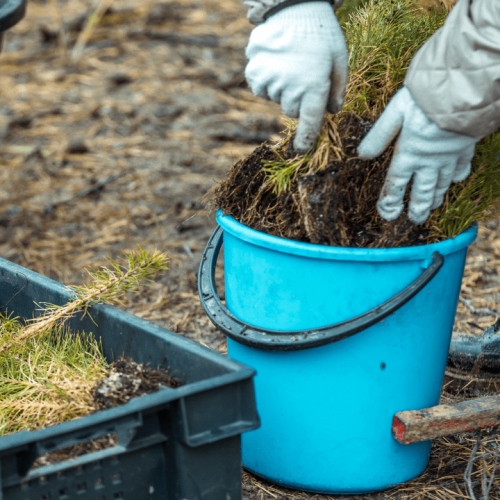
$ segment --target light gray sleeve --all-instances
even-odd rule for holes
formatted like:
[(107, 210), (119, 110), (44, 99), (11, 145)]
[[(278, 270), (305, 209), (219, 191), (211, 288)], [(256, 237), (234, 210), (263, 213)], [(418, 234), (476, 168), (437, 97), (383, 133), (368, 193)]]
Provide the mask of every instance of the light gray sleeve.
[[(243, 0), (243, 3), (249, 7), (248, 13), (247, 17), (250, 23), (256, 25), (260, 24), (264, 22), (264, 16), (267, 11), (281, 3), (286, 0)], [(331, 3), (334, 9), (337, 10), (343, 4), (344, 0), (330, 0), (329, 3)]]
[(458, 0), (442, 28), (435, 33), (417, 53), (411, 63), (405, 79), (405, 84), (417, 103), (431, 120), (443, 129), (478, 138), (485, 137), (500, 127), (500, 0)]

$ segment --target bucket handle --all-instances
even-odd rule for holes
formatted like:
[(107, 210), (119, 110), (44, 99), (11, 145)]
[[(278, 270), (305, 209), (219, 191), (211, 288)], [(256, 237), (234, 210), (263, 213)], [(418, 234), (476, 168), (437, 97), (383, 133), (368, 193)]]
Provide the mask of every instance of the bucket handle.
[(203, 254), (198, 273), (198, 289), (201, 303), (213, 324), (227, 336), (241, 344), (265, 350), (285, 351), (300, 350), (324, 345), (344, 339), (362, 331), (386, 318), (404, 305), (429, 283), (438, 272), (444, 263), (444, 256), (438, 252), (433, 253), (431, 265), (414, 281), (403, 290), (390, 299), (369, 311), (349, 320), (329, 326), (307, 330), (286, 331), (270, 330), (251, 325), (235, 317), (221, 302), (217, 293), (214, 277), (217, 260), (223, 241), (223, 228), (218, 226), (209, 240)]

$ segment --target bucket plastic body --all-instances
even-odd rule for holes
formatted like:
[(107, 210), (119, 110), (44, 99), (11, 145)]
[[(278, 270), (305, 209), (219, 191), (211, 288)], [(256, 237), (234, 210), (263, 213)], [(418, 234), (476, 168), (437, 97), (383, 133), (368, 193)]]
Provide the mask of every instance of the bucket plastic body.
[(258, 327), (276, 330), (301, 330), (321, 327), (344, 321), (368, 311), (394, 296), (422, 274), (430, 264), (433, 253), (439, 251), (446, 259), (438, 273), (415, 297), (386, 319), (348, 338), (318, 347), (287, 352), (250, 347), (228, 338), (228, 353), (230, 357), (254, 368), (257, 407), (261, 420), (261, 428), (242, 435), (242, 458), (244, 467), (268, 480), (300, 490), (330, 493), (360, 493), (382, 490), (420, 475), (428, 464), (431, 441), (402, 446), (391, 434), (392, 419), (396, 412), (430, 407), (438, 404), (468, 246), (474, 241), (477, 232), (473, 227), (455, 238), (435, 244), (395, 249), (359, 249), (328, 247), (284, 240), (252, 230), (219, 213), (217, 219), (224, 232), (224, 260), (227, 309), (239, 319)]

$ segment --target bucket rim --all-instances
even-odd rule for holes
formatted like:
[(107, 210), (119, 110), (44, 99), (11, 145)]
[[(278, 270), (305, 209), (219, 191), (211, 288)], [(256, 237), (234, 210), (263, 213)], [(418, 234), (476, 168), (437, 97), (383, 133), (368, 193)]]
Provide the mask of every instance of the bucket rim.
[(243, 241), (263, 248), (297, 256), (326, 260), (339, 260), (381, 262), (424, 260), (432, 259), (432, 255), (436, 252), (446, 255), (457, 252), (470, 245), (477, 238), (477, 227), (476, 223), (457, 236), (440, 242), (416, 246), (392, 248), (364, 248), (336, 247), (296, 241), (270, 235), (253, 229), (240, 223), (229, 215), (223, 215), (222, 210), (218, 210), (216, 216), (217, 222), (224, 230)]

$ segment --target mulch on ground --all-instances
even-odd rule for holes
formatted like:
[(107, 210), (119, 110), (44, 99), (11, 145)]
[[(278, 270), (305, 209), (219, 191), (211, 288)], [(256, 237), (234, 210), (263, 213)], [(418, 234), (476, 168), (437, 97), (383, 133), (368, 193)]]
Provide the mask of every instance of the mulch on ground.
[[(27, 17), (6, 36), (4, 53), (0, 56), (0, 186), (0, 256), (64, 283), (79, 284), (84, 267), (104, 264), (106, 255), (115, 258), (139, 244), (148, 249), (157, 248), (170, 254), (170, 271), (145, 291), (127, 298), (124, 309), (225, 354), (225, 339), (208, 321), (197, 297), (197, 269), (201, 253), (215, 225), (214, 217), (207, 215), (201, 200), (208, 190), (223, 179), (232, 164), (251, 153), (262, 142), (276, 139), (283, 127), (279, 106), (254, 97), (244, 84), (245, 47), (251, 27), (246, 20), (246, 8), (237, 0), (178, 0), (171, 2), (120, 0), (104, 2), (108, 12), (87, 41), (83, 37), (85, 19), (99, 4), (89, 0), (34, 0), (29, 3)], [(500, 234), (496, 221), (481, 226), (479, 238), (469, 253), (455, 329), (461, 332), (480, 333), (496, 319), (500, 294)], [(425, 476), (402, 489), (362, 498), (459, 498), (446, 475), (449, 470), (438, 465)], [(298, 499), (319, 500), (338, 497), (301, 493), (272, 485), (243, 473), (244, 500)], [(473, 441), (457, 443), (451, 440), (435, 443), (433, 458), (444, 450), (461, 465), (472, 449)], [(458, 469), (453, 469), (459, 489), (468, 498)], [(217, 273), (221, 297), (224, 292), (221, 269)]]

